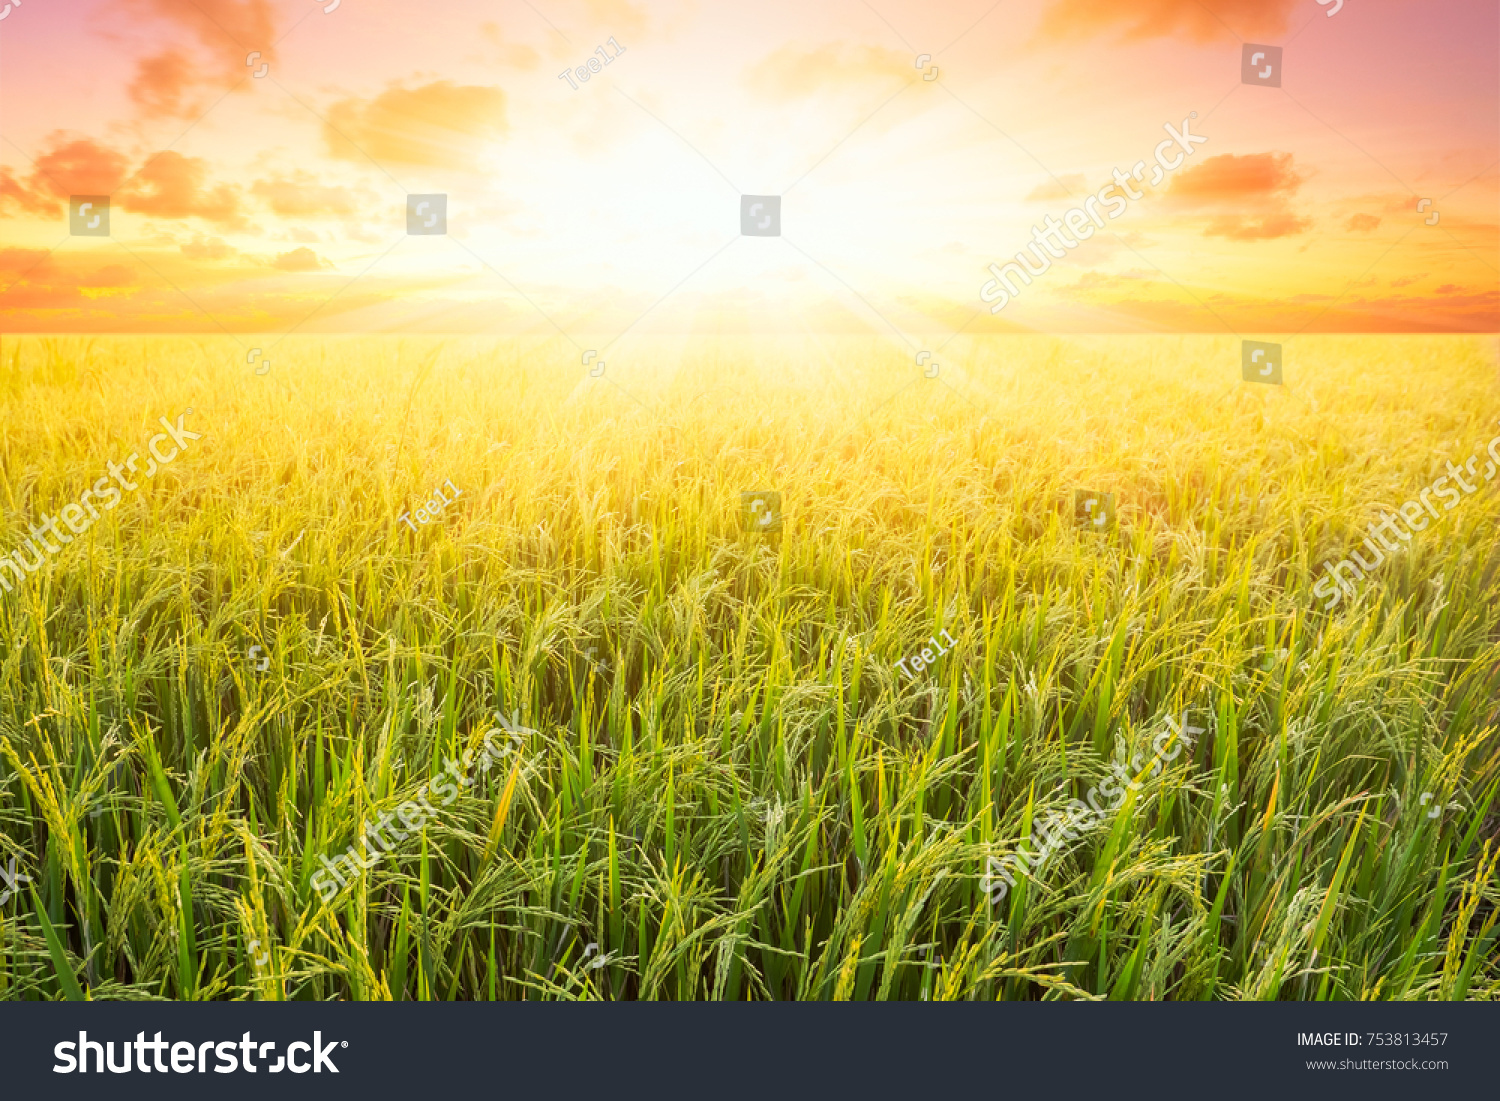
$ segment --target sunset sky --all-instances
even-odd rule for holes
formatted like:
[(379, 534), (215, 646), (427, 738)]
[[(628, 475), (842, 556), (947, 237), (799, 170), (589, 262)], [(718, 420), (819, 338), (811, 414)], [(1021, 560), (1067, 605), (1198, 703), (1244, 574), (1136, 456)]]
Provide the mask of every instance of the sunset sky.
[[(546, 333), (883, 332), (936, 341), (958, 332), (1496, 331), (1500, 325), (1500, 6), (1489, 0), (1341, 0), (1222, 0), (829, 0), (825, 3), (585, 0), (26, 0), (0, 20), (0, 327), (7, 332), (443, 332)], [(1193, 111), (1193, 132), (1209, 139), (1173, 173), (994, 316), (979, 298), (988, 263), (1009, 261), (1048, 214), (1057, 217), (1152, 152)], [(782, 238), (740, 236), (740, 194), (782, 195)], [(1241, 83), (1242, 41), (1285, 47), (1281, 88)], [(110, 195), (110, 238), (69, 235), (69, 195)], [(446, 193), (448, 235), (408, 236), (406, 194)], [(558, 74), (586, 64), (600, 46), (614, 60), (576, 88)]]

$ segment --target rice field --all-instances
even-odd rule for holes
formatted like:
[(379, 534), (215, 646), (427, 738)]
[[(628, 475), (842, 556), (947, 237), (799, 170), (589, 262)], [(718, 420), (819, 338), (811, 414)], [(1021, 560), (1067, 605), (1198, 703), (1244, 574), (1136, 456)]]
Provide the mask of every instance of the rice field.
[[(636, 337), (594, 376), (571, 344), (536, 338), (292, 337), (266, 348), (262, 375), (230, 337), (7, 338), (0, 350), (0, 551), (7, 554), (185, 411), (196, 441), (35, 567), (0, 574), (0, 705), (0, 994), (5, 999), (1500, 999), (1500, 551), (1496, 483), (1482, 484), (1328, 613), (1312, 592), (1324, 566), (1360, 544), (1367, 525), (1500, 436), (1500, 377), (1494, 338), (1285, 336), (1285, 387), (1242, 382), (1239, 340), (1216, 337), (958, 338), (933, 379), (888, 339)], [(1170, 717), (1204, 733), (993, 904), (986, 872), (1123, 761), (1145, 760)], [(1115, 519), (1101, 530), (1077, 523), (1076, 494), (1113, 494)], [(779, 493), (781, 514), (768, 528), (743, 493)]]

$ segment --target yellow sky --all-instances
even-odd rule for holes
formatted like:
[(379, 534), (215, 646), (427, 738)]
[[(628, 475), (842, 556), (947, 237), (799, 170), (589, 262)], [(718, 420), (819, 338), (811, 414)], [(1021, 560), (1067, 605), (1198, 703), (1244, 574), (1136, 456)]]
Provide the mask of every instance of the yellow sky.
[[(1320, 4), (1312, 0), (1044, 0), (731, 4), (450, 0), (429, 8), (386, 0), (28, 0), (0, 21), (0, 326), (6, 331), (561, 332), (612, 341), (651, 331), (871, 331), (930, 345), (960, 331), (1255, 331), (1500, 330), (1500, 99), (1496, 6), (1489, 0)], [(1203, 145), (996, 313), (981, 298), (990, 262), (1009, 263), (1049, 215), (1058, 218), (1152, 153), (1190, 114)], [(780, 237), (741, 235), (741, 194), (781, 196)], [(71, 235), (68, 196), (109, 195), (109, 237)], [(1279, 87), (1242, 83), (1244, 43), (1284, 46)], [(446, 194), (447, 234), (407, 234), (411, 195)], [(599, 72), (565, 78), (594, 57)]]

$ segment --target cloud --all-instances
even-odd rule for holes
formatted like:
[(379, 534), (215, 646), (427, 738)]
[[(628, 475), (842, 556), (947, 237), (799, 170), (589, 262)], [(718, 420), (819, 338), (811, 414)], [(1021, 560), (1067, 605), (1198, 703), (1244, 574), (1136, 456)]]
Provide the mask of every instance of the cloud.
[(206, 187), (207, 162), (169, 151), (155, 155), (131, 175), (127, 155), (87, 138), (70, 140), (64, 133), (51, 134), (52, 147), (37, 158), (32, 173), (25, 181), (0, 168), (0, 209), (8, 205), (38, 217), (58, 217), (69, 195), (109, 195), (122, 211), (171, 218), (195, 217), (226, 225), (243, 225), (238, 189), (228, 184)]
[(251, 48), (264, 49), (277, 38), (275, 12), (270, 0), (120, 0), (115, 6), (138, 17), (152, 17), (192, 32), (207, 45), (217, 45), (228, 39), (233, 40), (230, 45), (237, 50), (239, 43), (246, 43)]
[(1306, 178), (1295, 169), (1291, 153), (1267, 153), (1242, 155), (1226, 154), (1213, 157), (1180, 173), (1173, 180), (1167, 197), (1176, 207), (1200, 210), (1213, 215), (1203, 235), (1247, 242), (1291, 236), (1304, 232), (1312, 225), (1311, 219), (1295, 214), (1290, 202)]
[(1217, 216), (1204, 231), (1204, 236), (1217, 236), (1239, 241), (1251, 241), (1291, 236), (1304, 232), (1311, 224), (1311, 220), (1288, 212), (1258, 218), (1234, 214)]
[(183, 98), (199, 78), (191, 61), (177, 48), (168, 48), (160, 53), (138, 62), (136, 74), (128, 88), (129, 95), (143, 110), (146, 116), (178, 115), (184, 112)]
[(125, 179), (129, 161), (125, 155), (86, 138), (69, 140), (64, 132), (56, 132), (48, 137), (52, 148), (38, 157), (28, 178), (21, 180), (8, 169), (0, 168), (0, 208), (10, 205), (24, 213), (44, 217), (58, 216), (70, 194), (111, 194)]
[(369, 158), (376, 161), (453, 168), (472, 167), (476, 145), (508, 133), (505, 93), (497, 87), (457, 84), (444, 80), (409, 89), (395, 84), (370, 101), (352, 97), (331, 105), (323, 132), (330, 156), (363, 163)]
[[(187, 255), (197, 249), (166, 241), (135, 246), (142, 265), (131, 264), (110, 241), (77, 241), (50, 255), (45, 250), (0, 248), (0, 313), (8, 332), (223, 332), (261, 333), (288, 328), (308, 321), (310, 280), (304, 274), (289, 274), (285, 269), (307, 267), (307, 257), (291, 257), (277, 267), (275, 254), (239, 258), (238, 262), (204, 263)], [(311, 328), (336, 331), (348, 315), (383, 317), (410, 293), (410, 283), (381, 281), (374, 272), (366, 281), (344, 291), (320, 309)], [(217, 253), (214, 238), (193, 242)], [(327, 270), (327, 262), (314, 258), (314, 273)]]
[(180, 247), (182, 254), (190, 259), (199, 260), (216, 260), (229, 259), (237, 254), (237, 250), (220, 238), (197, 235), (192, 242), (183, 243)]
[[(57, 145), (37, 158), (32, 179), (34, 188), (49, 187), (60, 197), (76, 194), (110, 194), (123, 182), (129, 159), (124, 154), (85, 138)], [(54, 140), (60, 139), (61, 135), (54, 135)]]
[(1138, 269), (1133, 269), (1115, 273), (1094, 270), (1087, 271), (1075, 282), (1063, 285), (1059, 292), (1066, 297), (1083, 298), (1082, 292), (1091, 291), (1118, 290), (1128, 287), (1137, 287), (1144, 283), (1152, 283), (1159, 278), (1159, 273)]
[(334, 268), (331, 263), (321, 258), (310, 248), (303, 247), (284, 253), (278, 254), (272, 262), (272, 266), (280, 270), (290, 272), (301, 272), (320, 271)]
[(64, 134), (52, 134), (53, 147), (36, 159), (30, 181), (30, 189), (39, 196), (47, 194), (63, 199), (75, 194), (110, 194), (124, 181), (129, 160), (125, 155), (86, 138), (63, 142)]
[(586, 0), (589, 14), (595, 25), (610, 29), (611, 33), (638, 33), (646, 30), (647, 20), (644, 5), (638, 6), (630, 3), (626, 0)]
[(52, 198), (35, 193), (30, 186), (14, 176), (10, 169), (0, 165), (0, 212), (8, 209), (41, 217), (57, 214), (60, 210), (60, 204)]
[(1181, 36), (1199, 42), (1250, 37), (1265, 41), (1274, 40), (1288, 29), (1289, 17), (1299, 0), (1132, 0), (1127, 4), (1116, 0), (1054, 0), (1042, 19), (1041, 32), (1046, 39), (1067, 40), (1120, 28), (1122, 39), (1135, 40)]
[(0, 249), (0, 271), (9, 274), (13, 279), (24, 275), (34, 279), (46, 278), (57, 273), (56, 265), (49, 250), (11, 247)]
[(118, 288), (134, 286), (136, 282), (134, 269), (126, 265), (112, 263), (78, 278), (77, 283), (78, 287), (99, 288)]
[(1305, 180), (1293, 168), (1291, 153), (1263, 153), (1246, 155), (1225, 154), (1212, 157), (1179, 173), (1173, 180), (1168, 195), (1182, 204), (1200, 204), (1283, 198), (1294, 193)]
[(505, 40), (498, 25), (493, 22), (486, 22), (480, 25), (480, 32), (498, 51), (500, 64), (505, 66), (522, 70), (531, 70), (536, 68), (540, 61), (540, 56), (535, 49), (526, 44), (509, 42)]
[(1220, 332), (1226, 323), (1244, 330), (1330, 332), (1493, 332), (1500, 323), (1500, 292), (1477, 287), (1468, 293), (1450, 293), (1441, 297), (1393, 295), (1373, 298), (1350, 296), (1328, 303), (1322, 296), (1268, 297), (1236, 293), (1207, 294), (1195, 287), (1198, 296), (1213, 306), (1212, 314), (1183, 293), (1173, 293), (1156, 279), (1136, 288), (1123, 287), (1115, 297), (1107, 286), (1088, 296), (1080, 290), (1071, 293), (1096, 307), (1139, 320), (1165, 331)]
[(114, 297), (139, 286), (135, 270), (129, 265), (117, 263), (95, 266), (98, 253), (70, 257), (53, 255), (45, 250), (8, 248), (0, 251), (0, 304), (11, 317), (16, 309), (57, 308), (79, 308), (93, 299)]
[(910, 74), (912, 61), (908, 54), (873, 46), (850, 47), (845, 44), (831, 43), (809, 49), (788, 45), (780, 47), (748, 69), (743, 80), (751, 90), (778, 100), (800, 99), (830, 88), (846, 90), (864, 83), (879, 82), (889, 85), (891, 76), (904, 77)]
[(132, 179), (132, 186), (120, 195), (120, 205), (124, 211), (168, 218), (196, 217), (224, 225), (242, 225), (244, 221), (241, 211), (239, 189), (227, 184), (220, 184), (210, 189), (205, 184), (207, 165), (202, 159), (186, 157), (173, 151), (158, 154), (145, 163)]
[[(291, 216), (346, 215), (356, 213), (361, 207), (363, 200), (347, 187), (322, 185), (311, 173), (300, 170), (290, 176), (278, 175), (255, 181), (249, 190), (264, 201), (278, 215)], [(366, 195), (362, 204), (367, 206), (370, 200)]]
[(1381, 217), (1363, 213), (1357, 213), (1349, 218), (1345, 223), (1345, 229), (1350, 232), (1356, 232), (1365, 233), (1372, 232), (1381, 224)]
[[(168, 24), (166, 33), (153, 29), (149, 34), (154, 45), (167, 36), (168, 44), (136, 62), (136, 71), (127, 91), (146, 117), (197, 115), (203, 106), (191, 94), (203, 87), (226, 89), (239, 84), (246, 74), (246, 51), (259, 50), (265, 62), (275, 61), (274, 43), (278, 40), (276, 14), (270, 0), (115, 0), (114, 6), (136, 27), (148, 22)], [(181, 39), (190, 36), (192, 57)]]
[(1075, 195), (1086, 191), (1086, 177), (1081, 174), (1071, 174), (1045, 181), (1026, 196), (1026, 201), (1043, 201), (1069, 199)]

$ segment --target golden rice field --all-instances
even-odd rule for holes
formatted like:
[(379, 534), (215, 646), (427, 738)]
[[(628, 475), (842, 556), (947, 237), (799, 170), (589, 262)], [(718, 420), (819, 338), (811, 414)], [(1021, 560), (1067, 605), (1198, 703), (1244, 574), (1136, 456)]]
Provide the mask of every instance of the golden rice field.
[[(1367, 524), (1500, 436), (1500, 377), (1494, 338), (1285, 336), (1285, 387), (1242, 382), (1238, 339), (1211, 337), (958, 338), (930, 380), (891, 339), (629, 338), (594, 378), (571, 343), (532, 339), (262, 338), (264, 375), (231, 338), (6, 338), (0, 349), (0, 553), (23, 548), (27, 567), (0, 570), (0, 801), (0, 997), (15, 999), (1500, 999), (1500, 538), (1496, 483), (1484, 483), (1329, 613), (1311, 593), (1325, 562), (1360, 544)], [(986, 868), (1034, 839), (1036, 827), (1185, 715), (1205, 733), (992, 905)], [(194, 440), (32, 564), (31, 534), (181, 417)], [(1117, 522), (1097, 532), (1075, 522), (1077, 491), (1115, 495)], [(779, 492), (782, 531), (751, 530), (740, 496)], [(483, 753), (500, 713), (521, 730), (497, 766)], [(899, 665), (937, 637), (956, 643), (909, 676)]]

